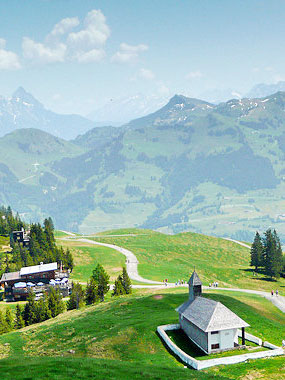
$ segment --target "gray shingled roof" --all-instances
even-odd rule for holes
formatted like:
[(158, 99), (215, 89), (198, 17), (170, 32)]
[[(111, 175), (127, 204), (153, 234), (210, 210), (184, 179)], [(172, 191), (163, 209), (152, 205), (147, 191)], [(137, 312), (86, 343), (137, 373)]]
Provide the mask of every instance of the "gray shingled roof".
[(198, 275), (195, 270), (194, 271), (191, 276), (188, 282), (189, 285), (194, 285), (192, 286), (201, 285), (202, 287), (202, 283)]
[(23, 267), (21, 268), (20, 273), (21, 276), (38, 273), (50, 271), (57, 270), (57, 262), (53, 262), (55, 263), (42, 264), (33, 266)]
[(19, 270), (18, 272), (16, 272), (4, 273), (1, 278), (0, 282), (14, 281), (19, 280), (21, 279)]
[(248, 327), (248, 324), (220, 302), (213, 301), (213, 300), (201, 297), (196, 297), (193, 301), (189, 300), (177, 308), (176, 311), (186, 319), (205, 332), (224, 330), (234, 328)]

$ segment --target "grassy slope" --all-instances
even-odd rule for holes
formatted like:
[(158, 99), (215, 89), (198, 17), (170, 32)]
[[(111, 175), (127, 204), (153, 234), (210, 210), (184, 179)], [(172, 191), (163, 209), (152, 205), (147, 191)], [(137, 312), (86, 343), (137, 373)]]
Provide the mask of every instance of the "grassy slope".
[[(117, 379), (122, 378), (179, 379), (206, 379), (210, 378), (225, 379), (245, 379), (248, 374), (261, 372), (262, 376), (255, 376), (256, 379), (270, 378), (275, 379), (280, 379), (280, 370), (284, 364), (284, 358), (280, 358), (252, 361), (246, 364), (233, 365), (228, 367), (221, 366), (201, 372), (186, 369), (166, 350), (156, 333), (156, 326), (163, 324), (177, 322), (177, 314), (174, 309), (186, 299), (185, 289), (166, 289), (158, 293), (163, 297), (157, 297), (148, 290), (137, 292), (133, 295), (109, 300), (104, 303), (77, 311), (68, 312), (52, 320), (1, 336), (0, 341), (0, 346), (6, 343), (10, 343), (9, 358), (1, 360), (1, 379), (8, 379), (36, 379), (42, 379), (44, 371), (47, 379), (66, 379), (70, 376), (76, 374), (77, 378)], [(284, 315), (266, 300), (250, 295), (231, 294), (231, 297), (221, 292), (221, 294), (209, 294), (205, 295), (219, 300), (236, 312), (252, 326), (247, 330), (278, 345), (285, 333), (284, 324)], [(75, 354), (71, 358), (70, 349), (75, 350)], [(23, 371), (23, 366), (28, 370), (28, 374)], [(80, 363), (76, 373), (75, 368)], [(252, 299), (254, 306), (250, 306)]]
[[(249, 288), (261, 290), (269, 290), (285, 286), (285, 282), (283, 278), (276, 282), (267, 281), (261, 274), (258, 278), (252, 276), (252, 268), (249, 267), (249, 261), (250, 257), (248, 249), (231, 242), (221, 239), (193, 233), (186, 233), (174, 235), (166, 235), (148, 230), (143, 230), (130, 229), (126, 230), (120, 230), (104, 233), (107, 235), (126, 235), (124, 236), (103, 237), (96, 236), (94, 240), (115, 244), (131, 250), (135, 253), (139, 261), (139, 274), (146, 278), (160, 281), (167, 277), (172, 282), (182, 279), (188, 280), (190, 274), (195, 266), (205, 286), (214, 281), (219, 281), (219, 286), (232, 287)], [(137, 236), (128, 236), (128, 234), (137, 234)]]
[(98, 262), (99, 263), (102, 264), (107, 271), (110, 277), (112, 283), (118, 275), (122, 270), (125, 263), (125, 256), (118, 252), (112, 249), (106, 247), (96, 246), (87, 243), (72, 241), (73, 240), (66, 241), (62, 240), (58, 240), (58, 244), (63, 246), (65, 248), (69, 247), (73, 255), (75, 267), (71, 275), (71, 279), (76, 281), (85, 282), (89, 279)]

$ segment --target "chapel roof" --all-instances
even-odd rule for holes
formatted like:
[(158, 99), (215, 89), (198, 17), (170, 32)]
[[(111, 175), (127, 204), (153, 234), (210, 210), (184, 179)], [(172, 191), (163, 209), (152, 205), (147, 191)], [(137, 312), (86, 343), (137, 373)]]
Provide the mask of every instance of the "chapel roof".
[(193, 300), (189, 300), (184, 303), (176, 309), (178, 313), (190, 322), (205, 332), (217, 331), (235, 328), (248, 327), (248, 324), (229, 309), (221, 303), (210, 299), (198, 296)]

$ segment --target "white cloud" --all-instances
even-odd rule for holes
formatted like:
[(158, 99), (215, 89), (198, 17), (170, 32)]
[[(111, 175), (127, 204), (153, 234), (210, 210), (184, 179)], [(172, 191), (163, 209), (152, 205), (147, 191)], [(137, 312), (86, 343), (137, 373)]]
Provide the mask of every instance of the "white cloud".
[(28, 59), (36, 63), (47, 63), (64, 62), (65, 58), (66, 50), (66, 45), (62, 43), (58, 43), (53, 46), (49, 46), (42, 43), (38, 43), (27, 37), (24, 37), (22, 44), (23, 56)]
[(148, 50), (148, 46), (144, 44), (134, 45), (130, 45), (125, 43), (121, 43), (120, 46), (120, 50), (113, 55), (111, 59), (112, 62), (121, 63), (128, 63), (136, 61), (138, 57), (139, 53), (143, 52), (147, 50)]
[(201, 71), (197, 70), (199, 71), (194, 71), (189, 73), (184, 77), (189, 80), (190, 79), (197, 79), (203, 77), (203, 73), (202, 75)]
[(58, 23), (54, 26), (51, 32), (48, 36), (48, 38), (62, 35), (66, 34), (69, 31), (80, 24), (79, 19), (76, 17), (72, 17), (74, 18), (65, 18), (63, 19)]
[(138, 76), (144, 79), (151, 80), (153, 80), (155, 77), (154, 73), (150, 70), (149, 69), (141, 68), (139, 71)]
[(6, 40), (2, 38), (0, 38), (0, 70), (16, 70), (21, 68), (21, 63), (20, 65), (19, 59), (16, 53), (12, 52), (5, 49), (6, 45)]
[(2, 38), (0, 38), (0, 49), (5, 49), (6, 45), (6, 40)]
[(93, 49), (86, 52), (80, 52), (76, 57), (77, 61), (81, 63), (97, 62), (102, 60), (105, 56), (105, 51), (102, 49)]
[(22, 48), (24, 57), (35, 63), (40, 63), (45, 64), (50, 63), (70, 61), (76, 61), (82, 63), (101, 61), (105, 55), (104, 46), (110, 35), (110, 30), (107, 24), (104, 14), (99, 10), (91, 10), (86, 16), (80, 30), (76, 31), (70, 31), (81, 24), (77, 17), (63, 19), (55, 25), (50, 33), (48, 34), (43, 42), (37, 42), (27, 37), (23, 37)]
[(106, 22), (106, 18), (100, 10), (91, 10), (87, 15), (84, 21), (84, 28), (78, 32), (74, 32), (69, 34), (67, 41), (68, 45), (73, 48), (86, 51), (89, 49), (97, 48), (104, 45), (110, 35), (110, 30)]

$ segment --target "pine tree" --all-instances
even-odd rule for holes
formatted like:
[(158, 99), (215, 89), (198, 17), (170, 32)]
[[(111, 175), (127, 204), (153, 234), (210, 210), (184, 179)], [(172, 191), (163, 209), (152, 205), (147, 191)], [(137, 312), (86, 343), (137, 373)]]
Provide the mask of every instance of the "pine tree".
[(35, 295), (33, 291), (30, 291), (30, 292), (27, 298), (27, 302), (24, 307), (23, 313), (23, 317), (26, 326), (37, 322), (37, 314), (35, 300)]
[(127, 271), (125, 267), (123, 267), (122, 278), (122, 284), (124, 288), (126, 294), (131, 294), (132, 292), (131, 281), (128, 275)]
[(262, 266), (263, 262), (263, 245), (261, 239), (261, 238), (258, 232), (257, 231), (253, 242), (253, 243), (251, 247), (251, 261), (250, 265), (255, 267), (255, 271), (256, 269), (257, 271), (258, 267)]
[(109, 283), (109, 276), (101, 264), (97, 264), (96, 268), (93, 271), (92, 277), (94, 280), (97, 286), (98, 292), (99, 297), (102, 303), (104, 301), (104, 297), (107, 292), (108, 292), (110, 288)]
[(69, 299), (67, 303), (67, 309), (70, 310), (74, 309), (78, 309), (83, 306), (84, 302), (84, 292), (82, 288), (81, 284), (77, 283), (73, 283), (72, 290), (72, 292)]
[(52, 317), (51, 312), (49, 309), (48, 301), (46, 296), (45, 296), (36, 301), (36, 321), (38, 322), (42, 322), (51, 318)]
[(13, 330), (14, 326), (14, 318), (12, 314), (11, 309), (8, 307), (7, 306), (5, 316), (5, 320), (7, 325), (8, 331), (9, 331)]
[(265, 238), (263, 239), (264, 245), (264, 261), (265, 271), (268, 276), (278, 278), (280, 277), (280, 273), (282, 269), (282, 263), (283, 259), (281, 246), (279, 238), (275, 230), (274, 230), (273, 234), (270, 228), (265, 233)]
[(274, 276), (277, 280), (279, 278), (282, 271), (283, 259), (283, 255), (280, 240), (277, 234), (276, 230), (275, 229), (273, 232), (273, 238), (275, 241), (275, 253), (273, 257), (272, 264), (272, 268), (273, 278)]
[(115, 281), (114, 287), (113, 291), (112, 296), (119, 296), (125, 294), (126, 294), (125, 290), (123, 286), (122, 277), (120, 274), (117, 279)]
[(1, 310), (0, 311), (0, 335), (5, 333), (9, 331), (7, 323), (3, 314)]
[(87, 283), (87, 285), (85, 293), (85, 300), (87, 305), (93, 304), (97, 302), (99, 299), (97, 286), (93, 278), (90, 278), (90, 282)]
[(55, 317), (64, 311), (64, 305), (60, 291), (57, 288), (56, 290), (52, 287), (51, 287), (49, 292), (48, 299), (48, 307), (51, 313), (51, 315), (53, 318)]
[(17, 304), (16, 309), (15, 323), (14, 324), (16, 329), (20, 329), (25, 326), (25, 323), (22, 315), (23, 313), (23, 312), (19, 304)]

